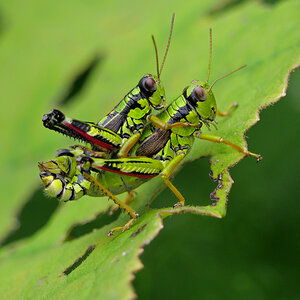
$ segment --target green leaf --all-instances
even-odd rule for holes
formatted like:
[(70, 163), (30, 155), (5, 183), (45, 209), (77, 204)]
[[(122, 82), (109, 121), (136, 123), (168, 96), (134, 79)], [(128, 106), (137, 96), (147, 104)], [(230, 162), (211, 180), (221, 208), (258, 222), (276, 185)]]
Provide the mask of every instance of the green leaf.
[[(15, 215), (35, 188), (38, 181), (38, 171), (36, 163), (53, 157), (56, 149), (65, 147), (71, 142), (41, 127), (41, 116), (60, 101), (78, 74), (82, 73), (96, 56), (102, 58), (90, 75), (82, 90), (64, 110), (68, 115), (85, 120), (97, 120), (115, 104), (137, 81), (142, 74), (155, 71), (150, 34), (154, 33), (158, 38), (160, 50), (167, 39), (171, 14), (168, 4), (153, 3), (151, 12), (138, 2), (131, 7), (120, 1), (113, 4), (100, 4), (98, 0), (87, 4), (79, 2), (63, 1), (58, 8), (50, 3), (35, 1), (28, 3), (3, 2), (3, 27), (0, 48), (2, 96), (1, 124), (5, 131), (1, 156), (2, 178), (2, 198), (0, 216), (0, 229), (3, 237), (15, 224)], [(138, 188), (133, 207), (142, 215), (132, 228), (109, 239), (106, 235), (109, 229), (125, 223), (128, 217), (123, 215), (117, 220), (95, 231), (68, 242), (64, 242), (74, 225), (105, 214), (110, 204), (105, 198), (85, 198), (75, 202), (60, 205), (47, 224), (33, 235), (1, 250), (1, 279), (0, 288), (3, 299), (63, 299), (67, 298), (81, 299), (96, 297), (103, 299), (130, 299), (135, 295), (130, 283), (134, 272), (142, 267), (138, 257), (143, 247), (154, 238), (162, 227), (162, 218), (175, 213), (186, 212), (212, 215), (218, 217), (225, 215), (222, 205), (226, 202), (232, 183), (228, 169), (241, 159), (242, 155), (225, 146), (197, 140), (185, 163), (210, 154), (213, 177), (219, 179), (214, 197), (219, 199), (216, 206), (201, 207), (207, 203), (209, 195), (199, 195), (198, 206), (189, 206), (179, 209), (166, 208), (149, 210), (146, 206), (163, 187), (159, 177)], [(165, 83), (168, 99), (172, 99), (180, 94), (185, 85), (194, 79), (206, 79), (209, 45), (208, 27), (213, 26), (213, 56), (211, 81), (246, 63), (247, 68), (218, 83), (213, 89), (220, 109), (224, 111), (231, 102), (239, 102), (239, 107), (228, 118), (220, 119), (217, 134), (241, 146), (245, 145), (244, 134), (258, 119), (259, 110), (275, 102), (284, 96), (290, 71), (299, 64), (300, 41), (298, 33), (299, 23), (298, 12), (300, 7), (298, 1), (286, 1), (271, 8), (257, 3), (249, 3), (232, 9), (214, 17), (205, 15), (212, 7), (209, 0), (200, 4), (196, 1), (183, 4), (179, 0), (172, 8), (177, 13), (171, 48), (162, 77)], [(253, 140), (248, 150), (259, 153)]]

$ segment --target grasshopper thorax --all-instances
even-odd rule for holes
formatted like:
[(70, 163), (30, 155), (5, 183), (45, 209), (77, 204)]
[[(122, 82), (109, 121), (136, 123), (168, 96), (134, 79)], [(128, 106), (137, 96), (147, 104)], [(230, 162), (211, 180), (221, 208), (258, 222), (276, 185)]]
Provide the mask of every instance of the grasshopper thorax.
[(160, 81), (160, 80), (157, 76), (149, 74), (146, 74), (146, 75), (142, 77), (138, 84), (139, 87), (141, 92), (146, 96), (148, 100), (150, 105), (156, 110), (160, 110), (164, 108), (165, 106), (165, 91), (163, 86)]

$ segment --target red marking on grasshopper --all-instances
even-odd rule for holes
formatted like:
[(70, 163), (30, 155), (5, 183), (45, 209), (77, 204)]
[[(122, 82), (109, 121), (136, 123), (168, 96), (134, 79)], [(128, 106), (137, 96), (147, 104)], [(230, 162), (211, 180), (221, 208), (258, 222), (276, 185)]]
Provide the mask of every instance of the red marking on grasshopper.
[(159, 174), (140, 174), (128, 173), (117, 170), (107, 168), (103, 167), (97, 167), (95, 168), (100, 169), (115, 173), (123, 175), (131, 176), (131, 177), (148, 178), (152, 178), (158, 175)]
[(104, 142), (100, 141), (97, 139), (92, 137), (83, 131), (82, 131), (75, 127), (71, 124), (66, 122), (64, 122), (64, 126), (65, 125), (69, 127), (77, 132), (87, 139), (87, 140), (104, 148), (109, 149), (114, 149), (115, 147), (110, 144), (108, 144)]

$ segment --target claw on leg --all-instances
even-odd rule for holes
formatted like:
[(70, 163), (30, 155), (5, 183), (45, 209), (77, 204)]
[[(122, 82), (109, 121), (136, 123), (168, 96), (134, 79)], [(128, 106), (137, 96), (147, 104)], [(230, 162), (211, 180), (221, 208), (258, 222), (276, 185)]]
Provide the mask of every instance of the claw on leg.
[(133, 225), (136, 220), (136, 218), (134, 218), (130, 219), (123, 227), (116, 227), (109, 231), (107, 235), (109, 237), (110, 237), (117, 231), (121, 230), (123, 233), (126, 229), (127, 230)]
[(174, 208), (179, 208), (185, 205), (184, 204), (184, 203), (179, 202), (173, 205)]

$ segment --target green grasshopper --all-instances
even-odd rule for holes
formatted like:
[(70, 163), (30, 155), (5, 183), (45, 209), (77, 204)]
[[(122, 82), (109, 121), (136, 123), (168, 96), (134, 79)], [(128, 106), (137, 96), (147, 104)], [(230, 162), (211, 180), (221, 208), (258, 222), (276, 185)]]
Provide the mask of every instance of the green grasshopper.
[[(117, 206), (127, 212), (130, 217), (130, 221), (125, 224), (122, 228), (115, 228), (109, 233), (109, 237), (115, 231), (128, 229), (135, 221), (138, 215), (131, 207), (127, 205), (131, 199), (132, 195), (131, 191), (148, 180), (148, 178), (136, 177), (124, 175), (117, 176), (112, 172), (100, 171), (89, 167), (89, 158), (92, 156), (86, 156), (86, 152), (80, 147), (74, 147), (68, 153), (66, 149), (57, 152), (57, 158), (48, 162), (39, 163), (40, 177), (44, 185), (46, 194), (65, 202), (78, 199), (85, 195), (100, 197), (106, 196), (110, 199), (114, 201)], [(130, 192), (124, 202), (120, 201), (115, 195), (123, 193), (124, 192)]]
[(158, 115), (159, 119), (171, 125), (177, 125), (167, 130), (156, 128), (150, 125), (147, 126), (138, 142), (132, 149), (130, 153), (131, 157), (107, 159), (94, 157), (92, 149), (88, 156), (77, 148), (71, 151), (69, 156), (61, 156), (49, 162), (39, 164), (41, 172), (40, 176), (48, 193), (65, 201), (79, 198), (85, 194), (93, 196), (107, 196), (128, 213), (131, 218), (123, 227), (114, 228), (109, 232), (109, 236), (118, 230), (126, 230), (133, 224), (137, 216), (136, 212), (131, 208), (117, 199), (115, 195), (132, 190), (153, 177), (160, 175), (164, 182), (171, 190), (179, 200), (173, 207), (182, 207), (185, 203), (184, 197), (168, 179), (174, 170), (188, 153), (193, 145), (195, 137), (217, 143), (223, 143), (248, 156), (253, 156), (261, 161), (261, 156), (240, 147), (218, 136), (202, 133), (200, 128), (203, 124), (209, 127), (215, 120), (216, 115), (226, 116), (235, 105), (230, 106), (225, 113), (218, 112), (216, 101), (211, 89), (217, 81), (245, 67), (245, 65), (219, 78), (209, 85), (209, 79), (212, 51), (211, 45), (208, 73), (206, 82), (194, 81), (184, 89), (182, 94), (176, 99), (162, 112)]
[(155, 50), (156, 58), (157, 76), (147, 74), (142, 77), (137, 86), (130, 91), (111, 112), (96, 124), (91, 122), (84, 122), (66, 117), (61, 111), (54, 109), (43, 116), (43, 122), (44, 126), (50, 129), (78, 139), (82, 140), (91, 144), (94, 150), (99, 149), (103, 151), (98, 151), (98, 156), (105, 156), (108, 152), (111, 156), (113, 150), (118, 150), (118, 157), (126, 157), (129, 151), (139, 139), (144, 129), (146, 123), (150, 122), (157, 127), (166, 130), (182, 124), (169, 125), (150, 113), (153, 108), (158, 111), (166, 108), (165, 101), (165, 92), (162, 84), (160, 78), (169, 48), (173, 29), (174, 19), (174, 13), (172, 18), (170, 34), (164, 57), (161, 65), (159, 69), (158, 54), (154, 37), (152, 36)]

